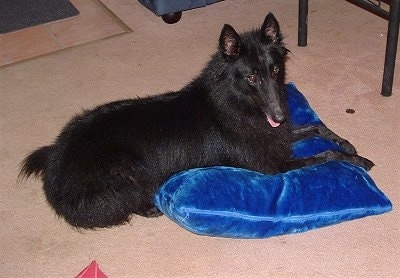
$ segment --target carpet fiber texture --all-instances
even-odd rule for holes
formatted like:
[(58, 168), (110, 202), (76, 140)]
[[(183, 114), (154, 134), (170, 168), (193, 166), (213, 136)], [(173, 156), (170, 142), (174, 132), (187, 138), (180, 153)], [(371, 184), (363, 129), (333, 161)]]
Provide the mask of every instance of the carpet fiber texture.
[(78, 15), (79, 11), (67, 0), (0, 0), (0, 33), (4, 34), (10, 32), (25, 28), (34, 26)]

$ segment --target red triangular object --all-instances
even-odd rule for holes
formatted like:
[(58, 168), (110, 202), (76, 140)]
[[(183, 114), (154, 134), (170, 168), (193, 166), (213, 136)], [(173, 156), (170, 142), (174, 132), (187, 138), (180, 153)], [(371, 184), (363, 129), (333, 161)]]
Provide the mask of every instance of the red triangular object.
[(75, 278), (107, 278), (107, 277), (100, 269), (96, 261), (92, 261), (90, 265), (88, 266), (78, 274)]

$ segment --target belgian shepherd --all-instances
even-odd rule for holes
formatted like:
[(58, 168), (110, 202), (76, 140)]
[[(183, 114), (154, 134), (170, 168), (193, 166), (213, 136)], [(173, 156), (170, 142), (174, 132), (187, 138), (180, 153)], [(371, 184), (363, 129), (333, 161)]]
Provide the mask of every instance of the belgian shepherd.
[[(75, 117), (66, 125), (52, 145), (39, 148), (24, 159), (20, 173), (21, 177), (41, 176), (47, 201), (59, 216), (63, 217), (72, 226), (89, 229), (124, 224), (135, 214), (147, 217), (154, 217), (161, 214), (153, 205), (154, 194), (164, 181), (173, 174), (189, 168), (223, 165), (244, 168), (264, 173), (273, 174), (331, 160), (345, 160), (369, 170), (373, 165), (371, 161), (358, 155), (352, 145), (323, 126), (294, 129), (290, 124), (284, 89), (285, 73), (285, 58), (289, 51), (284, 45), (278, 22), (273, 14), (269, 13), (260, 28), (239, 35), (231, 25), (224, 25), (220, 35), (218, 49), (200, 74), (181, 90), (155, 96), (111, 102), (83, 112)], [(291, 144), (299, 138), (310, 136), (310, 134), (319, 134), (334, 140), (344, 148), (346, 152), (328, 151), (313, 157), (298, 159), (291, 158)]]

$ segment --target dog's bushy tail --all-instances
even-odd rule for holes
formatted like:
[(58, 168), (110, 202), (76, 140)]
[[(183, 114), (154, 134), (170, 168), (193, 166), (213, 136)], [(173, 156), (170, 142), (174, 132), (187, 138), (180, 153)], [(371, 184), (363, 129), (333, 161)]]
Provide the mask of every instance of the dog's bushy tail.
[(41, 176), (48, 162), (48, 160), (52, 151), (52, 146), (45, 146), (33, 152), (24, 159), (21, 164), (21, 170), (19, 176), (20, 179), (28, 178), (33, 175), (33, 176), (37, 177)]

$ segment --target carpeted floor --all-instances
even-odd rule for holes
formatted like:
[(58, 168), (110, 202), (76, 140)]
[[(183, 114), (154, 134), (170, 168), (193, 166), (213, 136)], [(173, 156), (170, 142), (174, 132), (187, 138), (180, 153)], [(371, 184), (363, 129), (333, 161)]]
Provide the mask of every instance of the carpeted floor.
[[(398, 208), (400, 204), (400, 78), (400, 62), (398, 57), (393, 94), (390, 98), (381, 97), (380, 93), (387, 28), (387, 22), (344, 1), (310, 1), (309, 24), (309, 45), (305, 48), (297, 47), (297, 1), (261, 0), (248, 1), (230, 0), (185, 13), (177, 25), (166, 25), (136, 1), (104, 0), (105, 4), (117, 14), (134, 32), (128, 33), (64, 50), (42, 57), (0, 68), (0, 224), (0, 277), (74, 277), (93, 260), (97, 260), (103, 272), (110, 277), (397, 277), (400, 270), (400, 216)], [(229, 23), (240, 31), (259, 26), (268, 11), (272, 11), (279, 20), (291, 53), (287, 62), (288, 72), (287, 81), (293, 81), (306, 96), (313, 107), (328, 126), (354, 144), (360, 153), (374, 161), (376, 165), (370, 173), (377, 184), (393, 202), (393, 211), (387, 214), (362, 219), (304, 233), (259, 240), (239, 240), (198, 236), (185, 231), (164, 217), (153, 219), (134, 217), (129, 225), (99, 231), (76, 231), (55, 216), (45, 201), (39, 180), (30, 180), (21, 183), (17, 181), (19, 163), (28, 152), (53, 140), (68, 119), (83, 109), (108, 101), (179, 89), (198, 73), (215, 49), (223, 23)], [(345, 113), (348, 108), (355, 109), (355, 114)]]

